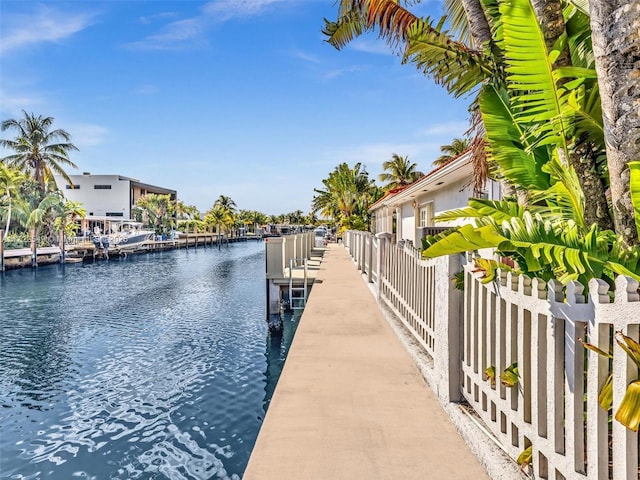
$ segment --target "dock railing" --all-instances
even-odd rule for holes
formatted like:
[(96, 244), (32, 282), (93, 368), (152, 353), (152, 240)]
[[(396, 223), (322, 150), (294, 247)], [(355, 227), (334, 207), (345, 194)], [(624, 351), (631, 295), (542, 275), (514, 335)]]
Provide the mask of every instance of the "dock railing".
[[(432, 386), (442, 403), (467, 401), (503, 449), (515, 460), (526, 448), (533, 447), (529, 472), (537, 479), (594, 480), (630, 480), (639, 478), (638, 434), (624, 427), (599, 406), (598, 395), (610, 376), (613, 387), (613, 413), (617, 411), (629, 383), (638, 378), (638, 369), (613, 339), (616, 331), (640, 341), (640, 298), (637, 281), (625, 276), (616, 277), (614, 295), (610, 294), (608, 284), (601, 280), (591, 280), (587, 295), (583, 286), (574, 281), (564, 286), (554, 279), (548, 282), (499, 271), (496, 281), (486, 283), (475, 269), (472, 257), (463, 267), (460, 256), (423, 260), (418, 250), (390, 242), (390, 235), (349, 231), (342, 238), (358, 268), (375, 286), (379, 302), (391, 309), (433, 361)], [(583, 348), (582, 339), (613, 355), (610, 359)], [(451, 277), (463, 268), (464, 272), (464, 291), (456, 290)], [(501, 382), (500, 375), (508, 369), (516, 373), (514, 386)]]
[(278, 237), (271, 237), (265, 238), (266, 252), (266, 279), (280, 279), (285, 278), (285, 269), (289, 267), (291, 259), (293, 267), (301, 266), (303, 259), (310, 259), (314, 238), (314, 232), (306, 232), (297, 234), (289, 235)]
[[(267, 307), (266, 309), (267, 319), (271, 319), (272, 314), (279, 316), (281, 303), (281, 287), (276, 283), (287, 280), (292, 288), (291, 270), (297, 267), (304, 266), (304, 261), (311, 258), (315, 235), (313, 231), (279, 237), (265, 237), (266, 262)], [(306, 285), (305, 287), (305, 299), (306, 297)]]

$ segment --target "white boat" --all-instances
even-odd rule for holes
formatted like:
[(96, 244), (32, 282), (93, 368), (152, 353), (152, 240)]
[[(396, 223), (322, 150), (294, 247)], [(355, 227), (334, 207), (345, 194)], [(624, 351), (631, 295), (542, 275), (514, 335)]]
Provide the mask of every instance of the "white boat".
[(140, 246), (146, 242), (154, 238), (155, 232), (152, 230), (144, 229), (142, 223), (129, 221), (114, 223), (111, 226), (111, 234), (93, 235), (92, 240), (96, 248), (101, 248), (107, 252), (121, 250), (125, 248), (129, 250)]

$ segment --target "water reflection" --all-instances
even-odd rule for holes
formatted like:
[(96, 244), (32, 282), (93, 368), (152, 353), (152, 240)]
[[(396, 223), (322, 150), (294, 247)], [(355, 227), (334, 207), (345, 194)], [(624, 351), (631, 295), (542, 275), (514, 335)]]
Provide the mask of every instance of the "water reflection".
[(299, 322), (302, 311), (297, 311), (283, 314), (283, 330), (279, 333), (269, 333), (267, 337), (266, 352), (265, 354), (267, 362), (265, 377), (266, 378), (265, 391), (263, 402), (265, 415), (274, 393), (276, 385), (284, 366), (285, 360)]
[(0, 427), (0, 479), (69, 479), (77, 476), (100, 479), (197, 479), (216, 478), (239, 479), (245, 468), (297, 322), (287, 319), (283, 338), (269, 338), (264, 317), (264, 245), (251, 243), (220, 250), (214, 248), (154, 254), (94, 264), (41, 267), (35, 275), (31, 270), (10, 271), (0, 278)]

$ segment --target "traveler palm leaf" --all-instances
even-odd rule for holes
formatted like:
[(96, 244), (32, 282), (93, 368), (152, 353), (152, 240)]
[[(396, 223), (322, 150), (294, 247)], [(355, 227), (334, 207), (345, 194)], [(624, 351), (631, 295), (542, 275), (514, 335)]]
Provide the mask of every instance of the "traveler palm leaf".
[[(595, 71), (587, 68), (572, 67), (554, 68), (553, 64), (567, 43), (567, 34), (562, 34), (551, 52), (547, 52), (544, 36), (529, 0), (514, 0), (500, 3), (500, 11), (502, 15), (503, 45), (506, 60), (507, 84), (511, 94), (512, 109), (518, 122), (523, 125), (528, 125), (536, 139), (535, 145), (554, 145), (567, 152), (567, 139), (571, 134), (573, 111), (569, 104), (569, 93), (580, 86), (586, 78), (595, 78)], [(561, 86), (561, 80), (567, 81)]]
[(487, 85), (481, 91), (479, 97), (479, 104), (486, 131), (488, 161), (493, 161), (499, 165), (501, 175), (517, 188), (543, 190), (551, 186), (551, 180), (549, 174), (543, 170), (543, 166), (548, 162), (549, 158), (547, 149), (533, 149), (535, 139), (529, 131), (521, 124), (509, 98), (506, 90), (498, 89), (493, 85)]
[(452, 232), (428, 239), (423, 254), (426, 258), (452, 254), (484, 248), (495, 248), (500, 256), (508, 256), (516, 260), (520, 269), (524, 274), (546, 280), (556, 278), (563, 283), (576, 280), (586, 285), (591, 278), (607, 277), (612, 281), (616, 274), (624, 274), (640, 280), (639, 249), (621, 247), (612, 231), (602, 231), (594, 224), (586, 234), (574, 221), (549, 221), (539, 214), (533, 215), (526, 210), (521, 217), (515, 216), (500, 223), (489, 216), (479, 221), (483, 226), (476, 227), (467, 224)]

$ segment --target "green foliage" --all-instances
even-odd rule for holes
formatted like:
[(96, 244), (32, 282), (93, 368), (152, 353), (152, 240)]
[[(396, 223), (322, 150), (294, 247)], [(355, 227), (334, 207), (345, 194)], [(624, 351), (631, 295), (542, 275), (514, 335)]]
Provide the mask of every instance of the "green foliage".
[(533, 446), (531, 445), (520, 453), (516, 460), (517, 464), (523, 468), (528, 466), (532, 464), (533, 458)]
[(502, 385), (508, 388), (512, 388), (518, 385), (519, 380), (519, 376), (518, 365), (516, 361), (506, 368), (500, 376), (501, 381)]
[(142, 212), (142, 221), (154, 229), (157, 234), (165, 233), (171, 228), (173, 220), (173, 215), (175, 211), (175, 203), (171, 198), (169, 194), (164, 195), (149, 193), (139, 198), (136, 204), (137, 208)]
[[(625, 394), (615, 414), (615, 419), (629, 429), (636, 432), (640, 426), (640, 378), (637, 378), (628, 384)], [(623, 349), (631, 361), (635, 364), (636, 368), (640, 369), (640, 343), (619, 331), (615, 333), (616, 343)], [(613, 374), (610, 372), (599, 394), (598, 400), (601, 407), (606, 411), (612, 408), (613, 400)], [(597, 346), (589, 343), (583, 342), (584, 347), (609, 359), (613, 358), (613, 355), (604, 351)]]
[(630, 176), (630, 189), (631, 197), (635, 215), (636, 226), (638, 231), (640, 232), (640, 161), (636, 161), (632, 162), (629, 162)]
[(423, 253), (424, 257), (433, 257), (486, 248), (495, 248), (498, 255), (515, 259), (521, 272), (529, 276), (549, 280), (555, 277), (563, 283), (567, 283), (572, 280), (577, 280), (586, 286), (591, 278), (608, 278), (612, 281), (616, 274), (624, 274), (640, 280), (640, 249), (625, 247), (612, 231), (601, 231), (595, 224), (585, 233), (576, 223), (570, 220), (551, 221), (538, 214), (533, 215), (525, 210), (521, 216), (514, 216), (504, 220), (502, 211), (497, 211), (496, 218), (486, 215), (478, 220), (479, 227), (467, 224), (431, 242)]
[(0, 130), (16, 130), (16, 136), (12, 139), (0, 139), (0, 146), (13, 152), (2, 159), (7, 164), (15, 167), (29, 175), (43, 188), (53, 179), (53, 173), (61, 174), (70, 184), (72, 183), (62, 165), (67, 165), (77, 169), (75, 164), (69, 159), (69, 152), (79, 149), (71, 143), (69, 133), (61, 129), (51, 129), (54, 119), (50, 117), (44, 117), (23, 111), (23, 119), (9, 119), (2, 122)]
[(499, 269), (506, 272), (511, 272), (518, 273), (517, 270), (506, 264), (492, 259), (480, 258), (475, 258), (474, 260), (475, 268), (473, 273), (482, 272), (481, 283), (486, 284), (495, 280)]
[(384, 172), (379, 175), (379, 180), (386, 183), (383, 188), (388, 191), (388, 190), (411, 184), (423, 176), (423, 173), (417, 170), (417, 164), (409, 162), (408, 155), (404, 157), (394, 153), (391, 160), (385, 161), (382, 165)]
[[(11, 249), (15, 249), (30, 248), (30, 236), (29, 232), (22, 231), (24, 232), (12, 232), (7, 234), (4, 245), (4, 248), (8, 250)], [(45, 236), (39, 235), (36, 238), (37, 247), (41, 247), (50, 246), (51, 244)]]
[(488, 367), (484, 370), (485, 380), (489, 381), (492, 387), (495, 387), (496, 383), (496, 370), (494, 365), (492, 365)]
[(367, 171), (360, 163), (356, 163), (354, 168), (345, 163), (341, 163), (331, 172), (328, 177), (322, 180), (324, 189), (314, 189), (315, 193), (312, 203), (313, 212), (319, 212), (326, 218), (332, 219), (342, 226), (360, 230), (366, 230), (369, 222), (368, 207), (383, 194), (369, 178)]

